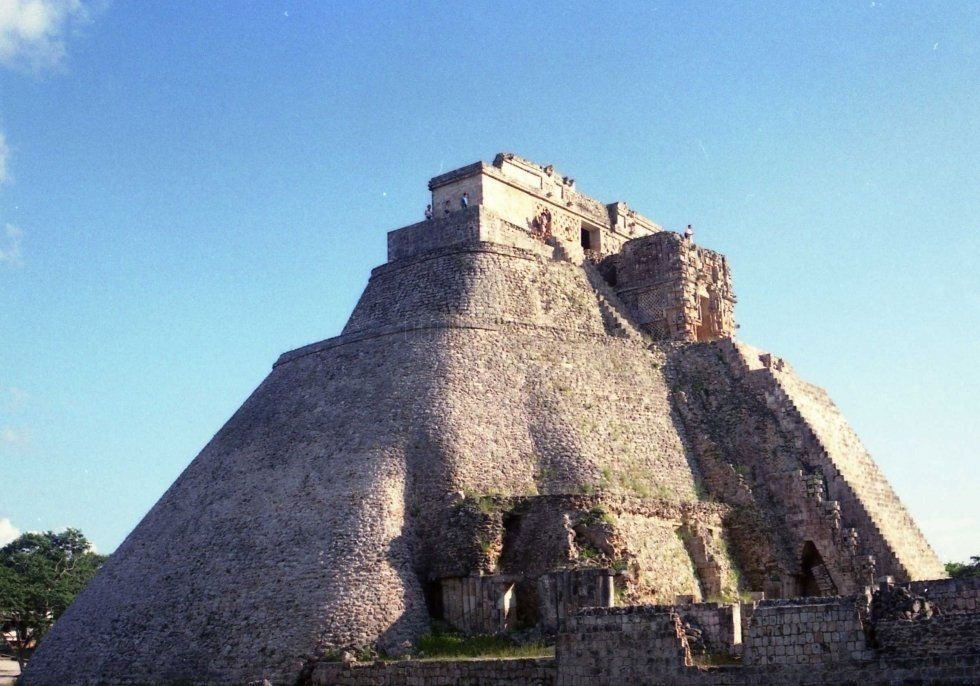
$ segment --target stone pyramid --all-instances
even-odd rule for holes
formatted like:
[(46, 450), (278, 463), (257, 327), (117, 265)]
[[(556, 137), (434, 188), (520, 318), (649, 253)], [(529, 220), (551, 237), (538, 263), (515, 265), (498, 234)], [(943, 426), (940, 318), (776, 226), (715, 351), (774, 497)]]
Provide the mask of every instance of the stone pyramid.
[(263, 679), (290, 685), (312, 657), (366, 646), (400, 655), (438, 618), (463, 632), (494, 632), (534, 626), (547, 633), (582, 606), (737, 598), (749, 593), (774, 597), (852, 593), (884, 574), (903, 580), (942, 577), (943, 567), (856, 436), (824, 391), (798, 378), (784, 360), (735, 341), (730, 268), (724, 257), (655, 224), (622, 203), (603, 204), (578, 192), (572, 179), (508, 153), (431, 179), (433, 217), (388, 234), (388, 262), (376, 268), (342, 335), (283, 354), (265, 380), (169, 488), (46, 637), (23, 675), (24, 685), (146, 683), (240, 684)]

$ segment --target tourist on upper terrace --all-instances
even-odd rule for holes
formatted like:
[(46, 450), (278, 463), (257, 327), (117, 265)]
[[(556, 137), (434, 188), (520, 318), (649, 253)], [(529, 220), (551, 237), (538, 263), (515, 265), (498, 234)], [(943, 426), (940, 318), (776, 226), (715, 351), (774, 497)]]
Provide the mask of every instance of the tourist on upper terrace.
[(431, 204), (426, 205), (425, 214), (425, 219), (428, 220), (432, 219), (433, 215), (433, 212)]
[(445, 215), (449, 215), (451, 211), (450, 201), (447, 199), (444, 203), (444, 213)]
[(464, 192), (460, 199), (460, 203), (461, 209), (466, 209), (469, 205), (469, 197), (467, 192)]
[(684, 232), (683, 236), (684, 236), (685, 240), (690, 241), (688, 242), (693, 242), (693, 238), (694, 232), (692, 227), (693, 226), (689, 224)]

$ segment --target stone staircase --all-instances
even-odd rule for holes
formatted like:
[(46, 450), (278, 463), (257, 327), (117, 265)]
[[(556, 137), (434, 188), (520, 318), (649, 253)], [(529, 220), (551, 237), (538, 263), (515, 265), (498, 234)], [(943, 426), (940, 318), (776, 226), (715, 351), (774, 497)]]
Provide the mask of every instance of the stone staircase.
[[(579, 264), (585, 272), (587, 278), (595, 294), (600, 312), (608, 332), (613, 336), (648, 345), (653, 343), (653, 339), (634, 323), (628, 310), (591, 261), (587, 258), (582, 260)], [(552, 238), (547, 242), (553, 249), (554, 259), (569, 262), (575, 264), (576, 262), (559, 240)]]
[(581, 265), (595, 293), (603, 318), (613, 335), (646, 344), (653, 344), (653, 339), (638, 326), (632, 322), (631, 317), (626, 307), (601, 275), (596, 267), (592, 262), (585, 260)]
[(823, 564), (818, 564), (809, 569), (813, 575), (822, 596), (830, 596), (838, 594), (837, 587), (834, 583), (825, 565)]
[[(857, 517), (865, 531), (864, 542), (882, 564), (878, 567), (904, 579), (942, 575), (942, 569), (935, 560), (926, 559), (932, 552), (920, 550), (925, 545), (923, 536), (885, 481), (884, 477), (862, 449), (863, 456), (848, 453), (837, 459), (807, 418), (815, 412), (803, 412), (785, 386), (778, 369), (771, 369), (773, 365), (780, 367), (783, 363), (754, 348), (729, 340), (719, 342), (723, 357), (732, 369), (757, 393), (776, 414), (781, 427), (793, 435), (796, 446), (806, 452), (828, 481), (836, 486), (845, 501), (845, 511), (853, 518)], [(882, 515), (898, 520), (922, 540), (922, 545), (911, 542), (903, 547), (903, 557), (899, 557), (897, 549), (880, 521)], [(859, 482), (866, 477), (869, 483), (883, 484), (888, 493), (864, 492)], [(856, 551), (858, 544), (856, 531), (845, 528), (846, 544)], [(847, 459), (854, 463), (853, 473), (844, 475), (836, 460)], [(865, 499), (871, 500), (877, 507), (868, 507)], [(828, 397), (826, 404), (832, 404)]]

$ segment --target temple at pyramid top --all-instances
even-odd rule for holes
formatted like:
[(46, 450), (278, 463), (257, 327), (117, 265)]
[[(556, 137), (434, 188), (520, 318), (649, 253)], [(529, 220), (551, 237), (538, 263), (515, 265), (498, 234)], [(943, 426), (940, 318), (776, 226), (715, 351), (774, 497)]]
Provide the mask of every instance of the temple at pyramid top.
[(507, 221), (532, 228), (529, 221), (547, 211), (552, 213), (553, 230), (573, 237), (585, 249), (602, 253), (617, 252), (626, 240), (662, 231), (662, 227), (631, 209), (623, 201), (606, 204), (577, 191), (574, 179), (562, 175), (551, 166), (541, 166), (510, 153), (499, 153), (491, 164), (478, 162), (432, 178), (428, 184), (432, 194), (432, 206), (435, 217), (444, 216), (461, 207), (463, 195), (467, 193), (470, 204), (480, 204), (494, 211)]
[(525, 249), (549, 245), (568, 261), (593, 264), (627, 309), (629, 318), (655, 341), (708, 341), (731, 337), (735, 331), (733, 295), (729, 265), (724, 256), (695, 244), (690, 231), (681, 234), (669, 231), (620, 202), (605, 204), (577, 191), (574, 179), (559, 173), (551, 166), (541, 166), (510, 153), (499, 153), (491, 164), (480, 161), (430, 179), (431, 199), (424, 222), (388, 233), (388, 262), (409, 258), (434, 249), (472, 242), (497, 243)]

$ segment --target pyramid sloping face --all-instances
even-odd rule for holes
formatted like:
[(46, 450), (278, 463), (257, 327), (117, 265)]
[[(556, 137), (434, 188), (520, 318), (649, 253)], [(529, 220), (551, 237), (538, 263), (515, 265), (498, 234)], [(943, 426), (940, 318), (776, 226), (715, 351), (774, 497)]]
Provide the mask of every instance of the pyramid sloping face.
[[(840, 542), (821, 519), (808, 519), (787, 535), (774, 527), (729, 527), (729, 517), (752, 510), (761, 523), (779, 518), (764, 504), (775, 497), (795, 498), (795, 492), (715, 488), (718, 460), (708, 454), (709, 422), (726, 394), (759, 432), (724, 426), (745, 453), (759, 456), (782, 479), (784, 454), (794, 451), (797, 439), (710, 345), (688, 346), (691, 356), (711, 357), (702, 379), (669, 371), (673, 348), (614, 337), (586, 272), (534, 240), (522, 239), (519, 246), (473, 239), (417, 251), (376, 269), (342, 336), (285, 354), (265, 380), (156, 504), (44, 640), (22, 679), (25, 685), (191, 682), (235, 685), (267, 677), (275, 683), (292, 683), (307, 657), (342, 647), (374, 644), (398, 655), (430, 625), (423, 586), (434, 578), (485, 571), (461, 566), (467, 554), (445, 516), (462, 495), (494, 493), (528, 499), (549, 494), (631, 500), (634, 504), (618, 513), (619, 536), (637, 570), (631, 597), (644, 602), (673, 602), (676, 595), (704, 596), (705, 563), (716, 576), (735, 564), (723, 550), (689, 549), (680, 533), (728, 537), (737, 556), (777, 562), (788, 580), (798, 573), (793, 548), (809, 536), (830, 557)], [(509, 229), (490, 213), (477, 208), (459, 214), (459, 226), (446, 226), (446, 235), (480, 235), (486, 221), (502, 237)], [(545, 556), (545, 546), (528, 545), (524, 567), (546, 568), (574, 562)], [(707, 417), (686, 410), (679, 398), (701, 396)], [(719, 379), (717, 396), (705, 396), (705, 380)], [(844, 559), (833, 570), (839, 579), (853, 572)], [(798, 512), (802, 505), (788, 501), (780, 512)]]
[[(455, 492), (522, 494), (580, 492), (599, 484), (696, 500), (690, 457), (673, 422), (659, 354), (606, 335), (591, 287), (579, 267), (523, 251), (485, 245), (378, 269), (352, 319), (358, 331), (285, 358), (170, 488), (51, 631), (25, 675), (25, 684), (66, 684), (135, 679), (153, 683), (181, 678), (228, 684), (263, 678), (294, 679), (305, 657), (325, 648), (376, 642), (394, 652), (429, 628), (417, 567), (440, 563), (420, 556), (453, 556), (431, 524)], [(677, 572), (692, 579), (689, 561)], [(405, 303), (421, 290), (414, 310)]]
[[(26, 683), (68, 684), (130, 678), (156, 684), (187, 677), (212, 683), (243, 683), (248, 679), (296, 674), (300, 655), (312, 654), (324, 635), (341, 644), (367, 642), (389, 633), (394, 639), (412, 636), (427, 622), (417, 583), (412, 576), (402, 530), (408, 442), (412, 440), (413, 402), (428, 393), (422, 361), (428, 354), (408, 342), (396, 353), (378, 341), (303, 359), (276, 369), (163, 496), (49, 634), (25, 676)], [(419, 372), (410, 383), (400, 382), (406, 363)]]

